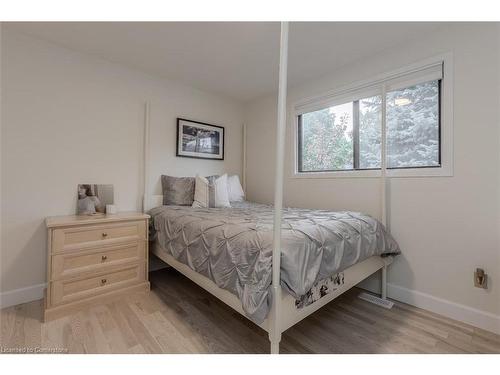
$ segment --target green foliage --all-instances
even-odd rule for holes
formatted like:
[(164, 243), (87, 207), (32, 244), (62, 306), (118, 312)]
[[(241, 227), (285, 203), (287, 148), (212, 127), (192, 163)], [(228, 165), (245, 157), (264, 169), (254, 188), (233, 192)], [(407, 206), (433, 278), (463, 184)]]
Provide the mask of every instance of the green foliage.
[(302, 115), (302, 171), (309, 171), (334, 170), (349, 169), (353, 169), (353, 155), (352, 132), (347, 131), (350, 114), (346, 113), (336, 119), (336, 115), (327, 109), (312, 112)]
[(381, 152), (381, 107), (382, 99), (380, 95), (368, 98), (359, 101), (359, 168), (363, 169), (380, 168)]
[[(439, 81), (433, 81), (387, 93), (387, 167), (395, 167), (438, 166), (439, 164)], [(396, 100), (407, 99), (410, 104), (404, 105), (398, 105)]]

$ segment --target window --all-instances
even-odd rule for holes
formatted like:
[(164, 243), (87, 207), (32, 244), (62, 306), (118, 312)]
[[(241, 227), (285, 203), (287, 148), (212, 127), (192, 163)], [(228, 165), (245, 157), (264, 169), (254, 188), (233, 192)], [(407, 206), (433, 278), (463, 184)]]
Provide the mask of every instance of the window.
[(331, 171), (380, 168), (380, 135), (381, 131), (380, 120), (381, 96), (377, 96), (354, 101), (299, 115), (299, 172)]
[(440, 98), (440, 80), (435, 80), (429, 82), (393, 91), (387, 93), (386, 110), (387, 142), (387, 168), (395, 168), (435, 167), (440, 165)]
[(353, 169), (354, 165), (353, 157), (354, 153), (353, 136), (353, 103), (347, 103), (300, 115), (299, 123), (300, 141), (301, 147), (299, 151), (301, 155), (299, 171), (323, 171), (346, 170)]
[(382, 80), (375, 85), (367, 85), (367, 89), (358, 89), (349, 94), (336, 97), (322, 98), (315, 103), (311, 102), (297, 108), (297, 159), (296, 172), (301, 173), (328, 172), (368, 170), (381, 170), (381, 157), (382, 109), (385, 105), (386, 151), (386, 168), (390, 170), (403, 170), (442, 167), (442, 110), (443, 62), (406, 74), (404, 73), (386, 80)]

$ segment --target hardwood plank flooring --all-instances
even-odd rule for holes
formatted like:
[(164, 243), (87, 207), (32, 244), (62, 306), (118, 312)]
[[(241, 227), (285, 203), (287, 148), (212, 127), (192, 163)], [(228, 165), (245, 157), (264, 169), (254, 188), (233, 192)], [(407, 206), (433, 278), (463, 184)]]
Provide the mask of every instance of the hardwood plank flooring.
[[(151, 272), (150, 279), (153, 290), (149, 293), (136, 293), (123, 298), (81, 310), (77, 313), (42, 324), (42, 300), (3, 309), (0, 313), (1, 327), (0, 345), (3, 352), (26, 348), (39, 348), (44, 352), (95, 353), (269, 353), (269, 344), (267, 333), (234, 311), (173, 269)], [(282, 353), (500, 353), (500, 336), (411, 306), (396, 302), (392, 310), (387, 310), (357, 298), (359, 290), (352, 289), (284, 333), (280, 347)]]

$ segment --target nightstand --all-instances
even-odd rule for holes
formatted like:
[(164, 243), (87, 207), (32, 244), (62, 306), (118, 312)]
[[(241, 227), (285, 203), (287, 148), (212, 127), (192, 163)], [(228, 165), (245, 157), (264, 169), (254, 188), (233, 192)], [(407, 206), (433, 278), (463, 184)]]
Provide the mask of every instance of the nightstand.
[(90, 304), (102, 302), (113, 297), (137, 291), (148, 291), (150, 287), (148, 279), (148, 225), (149, 215), (141, 213), (128, 212), (109, 215), (69, 216), (50, 217), (46, 219), (48, 244), (47, 265), (47, 287), (45, 297), (44, 320), (50, 320), (75, 311)]

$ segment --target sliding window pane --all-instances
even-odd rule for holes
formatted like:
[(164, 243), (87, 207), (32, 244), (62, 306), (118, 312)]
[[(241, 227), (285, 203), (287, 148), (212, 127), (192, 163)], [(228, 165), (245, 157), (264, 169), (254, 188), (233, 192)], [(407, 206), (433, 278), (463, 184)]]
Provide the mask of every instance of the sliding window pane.
[(300, 158), (299, 169), (303, 172), (322, 171), (345, 170), (353, 169), (353, 141), (352, 137), (353, 127), (353, 102), (339, 105), (316, 111), (303, 114), (300, 116), (301, 130), (300, 147), (299, 152)]
[(387, 93), (387, 168), (430, 167), (440, 165), (439, 106), (439, 80), (436, 80)]
[(371, 169), (380, 168), (381, 152), (381, 96), (375, 96), (359, 100), (359, 169)]

